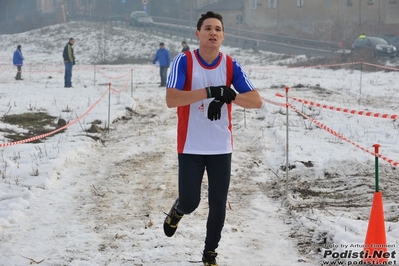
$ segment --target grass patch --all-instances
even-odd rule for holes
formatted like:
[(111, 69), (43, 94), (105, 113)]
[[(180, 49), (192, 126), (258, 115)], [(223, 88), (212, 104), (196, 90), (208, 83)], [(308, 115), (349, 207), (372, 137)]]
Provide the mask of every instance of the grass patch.
[[(3, 122), (20, 127), (28, 131), (23, 133), (14, 131), (9, 129), (4, 129), (0, 128), (0, 132), (4, 132), (4, 137), (13, 141), (18, 141), (22, 140), (50, 132), (57, 128), (55, 121), (57, 117), (51, 116), (44, 112), (30, 112), (27, 113), (7, 115), (2, 118)], [(39, 140), (35, 140), (30, 142), (36, 143), (40, 143), (43, 139)], [(55, 134), (62, 132), (61, 130)]]

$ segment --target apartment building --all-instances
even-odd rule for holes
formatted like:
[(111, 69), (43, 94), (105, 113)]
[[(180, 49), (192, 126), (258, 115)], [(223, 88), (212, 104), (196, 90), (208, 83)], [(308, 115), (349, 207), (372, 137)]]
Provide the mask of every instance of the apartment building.
[(331, 40), (344, 39), (358, 34), (362, 32), (369, 34), (384, 33), (388, 32), (399, 35), (399, 1), (395, 0), (244, 0), (244, 23), (246, 28), (251, 28), (263, 31), (319, 39)]
[(243, 23), (239, 26), (245, 29), (320, 40), (331, 41), (346, 41), (346, 39), (351, 39), (362, 32), (369, 35), (389, 33), (399, 35), (399, 0), (212, 0), (193, 0), (196, 7), (196, 16), (207, 10), (213, 10), (222, 13), (225, 18), (225, 25), (229, 26), (233, 26), (239, 22)]

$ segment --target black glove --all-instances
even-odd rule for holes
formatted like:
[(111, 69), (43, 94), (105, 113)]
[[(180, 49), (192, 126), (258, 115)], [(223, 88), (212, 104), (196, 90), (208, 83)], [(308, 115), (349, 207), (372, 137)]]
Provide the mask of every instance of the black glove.
[(75, 65), (76, 64), (74, 60), (73, 65)]
[(211, 87), (206, 87), (207, 94), (207, 98), (212, 98), (214, 97), (216, 99), (223, 100), (224, 102), (229, 104), (230, 103), (234, 100), (235, 100), (236, 94), (234, 90), (227, 86), (209, 86)]
[(220, 119), (221, 117), (221, 109), (224, 103), (226, 103), (221, 100), (215, 99), (209, 104), (208, 109), (208, 119), (212, 120), (211, 121), (215, 120), (215, 121)]

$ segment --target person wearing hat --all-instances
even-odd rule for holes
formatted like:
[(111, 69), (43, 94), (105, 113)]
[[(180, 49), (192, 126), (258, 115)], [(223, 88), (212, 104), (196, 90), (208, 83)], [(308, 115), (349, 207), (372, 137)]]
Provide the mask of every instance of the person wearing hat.
[(13, 63), (16, 67), (17, 65), (17, 73), (15, 79), (18, 80), (24, 80), (21, 78), (23, 62), (24, 58), (22, 54), (21, 47), (21, 45), (18, 45), (16, 50), (15, 51), (13, 55)]
[(159, 62), (161, 83), (159, 87), (164, 87), (166, 86), (167, 74), (167, 69), (169, 68), (171, 61), (170, 52), (165, 47), (164, 43), (162, 42), (161, 42), (155, 56), (153, 60), (153, 64), (154, 64), (158, 61)]
[(182, 51), (181, 52), (189, 51), (190, 49), (186, 41), (182, 41)]

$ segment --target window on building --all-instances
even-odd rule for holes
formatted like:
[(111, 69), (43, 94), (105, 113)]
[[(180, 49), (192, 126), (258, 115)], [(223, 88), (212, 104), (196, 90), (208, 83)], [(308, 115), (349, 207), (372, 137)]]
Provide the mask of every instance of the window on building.
[(272, 9), (277, 8), (277, 0), (269, 0), (269, 2), (268, 7)]
[(303, 7), (304, 5), (304, 0), (297, 0), (297, 6), (299, 7)]
[(347, 1), (347, 6), (353, 6), (353, 0), (347, 0), (346, 3)]
[(249, 8), (250, 10), (254, 10), (257, 9), (257, 0), (250, 0), (250, 4)]
[(374, 0), (368, 0), (368, 5), (373, 5), (374, 4)]

